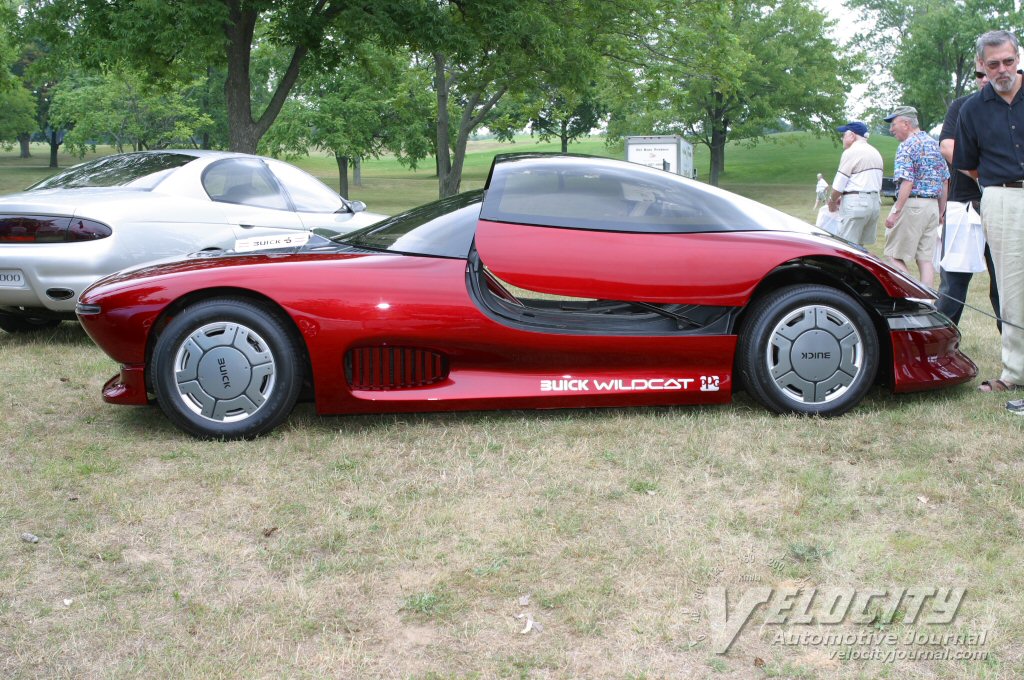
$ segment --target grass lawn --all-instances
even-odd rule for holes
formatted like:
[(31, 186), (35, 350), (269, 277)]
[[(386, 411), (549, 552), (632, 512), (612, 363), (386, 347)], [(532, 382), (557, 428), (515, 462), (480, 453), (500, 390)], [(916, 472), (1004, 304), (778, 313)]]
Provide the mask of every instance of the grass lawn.
[[(200, 443), (176, 431), (157, 409), (113, 407), (100, 402), (99, 388), (117, 369), (73, 323), (42, 334), (0, 337), (0, 678), (60, 677), (765, 678), (1023, 678), (1024, 470), (1021, 420), (1004, 412), (1005, 396), (978, 394), (973, 385), (899, 398), (877, 389), (852, 414), (833, 420), (771, 416), (741, 393), (730, 406), (318, 418), (307, 403), (272, 435), (253, 442)], [(841, 149), (828, 139), (783, 134), (777, 144), (729, 148), (723, 186), (810, 220), (816, 172), (832, 177)], [(728, 591), (730, 617), (746, 594), (764, 588), (886, 590), (865, 609), (882, 617), (870, 626), (847, 617), (841, 625), (773, 624), (757, 609), (726, 654), (716, 654), (712, 626), (718, 587)], [(388, 214), (437, 196), (430, 168), (412, 174), (389, 160), (369, 160), (353, 196)], [(952, 624), (927, 624), (904, 604), (887, 617), (894, 588), (964, 588), (966, 592)], [(967, 310), (962, 327), (964, 347), (986, 377), (999, 375), (999, 341), (992, 320)], [(0, 191), (13, 191), (47, 174), (45, 148), (27, 161), (0, 155)], [(896, 634), (894, 643), (785, 644), (779, 633)], [(495, 144), (478, 143), (469, 159), (463, 190), (481, 186)], [(336, 186), (334, 159), (314, 156), (298, 163)], [(973, 305), (986, 308), (987, 276), (979, 275), (970, 293)], [(912, 654), (979, 652), (985, 658), (911, 659)], [(596, 138), (574, 146), (573, 151), (614, 155)], [(952, 633), (985, 633), (984, 645), (940, 638)], [(895, 140), (873, 139), (891, 164)], [(554, 149), (526, 139), (513, 149)], [(706, 154), (698, 150), (699, 172), (706, 176)], [(937, 635), (904, 644), (917, 632)]]

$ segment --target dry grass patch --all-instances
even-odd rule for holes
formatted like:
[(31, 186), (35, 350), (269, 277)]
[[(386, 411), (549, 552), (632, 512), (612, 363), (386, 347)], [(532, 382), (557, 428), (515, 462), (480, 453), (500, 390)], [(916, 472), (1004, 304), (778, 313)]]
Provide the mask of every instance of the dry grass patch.
[[(113, 368), (72, 324), (63, 324), (57, 332), (33, 339), (0, 335), (5, 374), (2, 398), (8, 416), (0, 427), (0, 516), (6, 529), (0, 571), (0, 671), (5, 677), (59, 676), (608, 677), (1014, 677), (1023, 668), (1014, 640), (1019, 638), (1021, 478), (1020, 449), (1003, 444), (1020, 436), (1020, 423), (968, 388), (900, 399), (878, 392), (853, 414), (835, 421), (769, 416), (742, 396), (730, 407), (320, 418), (304, 404), (278, 433), (255, 442), (201, 443), (177, 433), (155, 409), (114, 408), (98, 402), (97, 391)], [(988, 662), (837, 662), (819, 648), (772, 645), (777, 627), (749, 625), (725, 657), (712, 653), (705, 592), (718, 584), (734, 589), (796, 583), (831, 586), (963, 585), (969, 589), (957, 626), (992, 630)], [(38, 545), (19, 541), (23, 530), (40, 536)], [(540, 626), (523, 635), (527, 612)]]

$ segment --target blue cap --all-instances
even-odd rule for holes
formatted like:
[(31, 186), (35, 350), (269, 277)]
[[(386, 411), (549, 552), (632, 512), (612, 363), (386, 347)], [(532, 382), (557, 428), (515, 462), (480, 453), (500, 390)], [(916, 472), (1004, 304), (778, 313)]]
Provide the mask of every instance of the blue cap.
[(837, 127), (836, 130), (842, 133), (848, 131), (852, 131), (857, 135), (862, 137), (867, 135), (868, 131), (867, 125), (859, 121), (851, 121), (845, 125)]

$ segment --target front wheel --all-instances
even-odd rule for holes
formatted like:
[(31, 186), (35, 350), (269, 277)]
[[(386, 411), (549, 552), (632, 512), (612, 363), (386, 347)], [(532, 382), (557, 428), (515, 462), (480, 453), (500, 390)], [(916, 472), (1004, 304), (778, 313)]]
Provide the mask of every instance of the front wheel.
[(302, 351), (289, 329), (274, 311), (244, 299), (223, 298), (193, 304), (171, 320), (158, 339), (152, 355), (153, 386), (160, 407), (177, 426), (198, 437), (216, 439), (246, 439), (266, 433), (281, 423), (289, 414), (297, 401), (303, 378)]
[(751, 396), (774, 412), (832, 416), (841, 415), (858, 404), (873, 384), (879, 362), (879, 343), (875, 328), (868, 314), (856, 300), (844, 292), (823, 285), (799, 285), (781, 288), (756, 301), (750, 309), (738, 342), (737, 361), (742, 380)]

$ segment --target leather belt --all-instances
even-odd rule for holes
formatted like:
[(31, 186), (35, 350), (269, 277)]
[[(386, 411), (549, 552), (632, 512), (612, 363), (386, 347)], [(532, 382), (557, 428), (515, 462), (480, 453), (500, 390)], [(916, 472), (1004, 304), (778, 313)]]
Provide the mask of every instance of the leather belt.
[(996, 186), (1010, 188), (1024, 188), (1024, 181), (1019, 180), (1010, 182), (998, 183), (993, 186)]
[(879, 192), (877, 191), (845, 191), (840, 195), (859, 194), (875, 194)]

